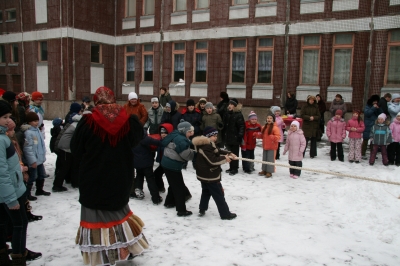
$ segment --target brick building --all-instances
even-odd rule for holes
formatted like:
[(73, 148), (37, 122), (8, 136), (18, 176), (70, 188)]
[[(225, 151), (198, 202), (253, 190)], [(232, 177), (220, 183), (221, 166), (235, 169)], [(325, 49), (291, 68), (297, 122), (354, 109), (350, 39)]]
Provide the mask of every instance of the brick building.
[[(69, 101), (80, 101), (82, 97), (91, 94), (100, 86), (104, 85), (114, 90), (118, 100), (125, 101), (129, 92), (136, 91), (145, 103), (154, 95), (158, 95), (160, 86), (169, 87), (172, 97), (179, 102), (185, 102), (189, 98), (197, 99), (204, 97), (216, 104), (219, 100), (219, 91), (227, 91), (231, 97), (235, 97), (246, 106), (261, 112), (267, 106), (284, 104), (287, 92), (295, 92), (299, 101), (304, 101), (309, 94), (320, 94), (329, 104), (337, 93), (341, 93), (349, 109), (363, 107), (366, 99), (372, 94), (400, 91), (400, 0), (167, 0), (0, 0), (0, 87), (8, 90), (32, 92), (38, 90), (45, 94), (49, 118), (62, 115)], [(186, 82), (183, 86), (178, 85), (179, 78)]]

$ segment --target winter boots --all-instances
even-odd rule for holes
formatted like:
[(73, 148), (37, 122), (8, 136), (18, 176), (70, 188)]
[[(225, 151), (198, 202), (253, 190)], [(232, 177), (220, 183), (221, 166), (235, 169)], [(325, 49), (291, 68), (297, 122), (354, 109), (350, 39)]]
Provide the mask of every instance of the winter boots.
[(0, 265), (5, 266), (11, 266), (13, 265), (10, 259), (7, 250), (8, 252), (8, 248), (6, 247), (2, 249), (0, 249)]
[(36, 191), (35, 195), (38, 196), (42, 195), (45, 196), (49, 196), (52, 194), (49, 192), (47, 192), (43, 190), (44, 184), (44, 179), (40, 179), (42, 180), (36, 180)]
[(37, 197), (32, 196), (31, 194), (32, 186), (34, 185), (31, 185), (27, 184), (27, 189), (26, 187), (27, 193), (27, 199), (31, 201), (33, 201), (37, 200)]
[(26, 266), (26, 253), (25, 255), (19, 254), (11, 254), (12, 262), (11, 266)]
[(30, 205), (30, 203), (28, 199), (25, 204), (26, 208), (26, 212), (28, 220), (28, 222), (39, 221), (37, 220), (42, 220), (43, 217), (41, 216), (36, 215), (32, 214), (31, 209), (33, 208)]

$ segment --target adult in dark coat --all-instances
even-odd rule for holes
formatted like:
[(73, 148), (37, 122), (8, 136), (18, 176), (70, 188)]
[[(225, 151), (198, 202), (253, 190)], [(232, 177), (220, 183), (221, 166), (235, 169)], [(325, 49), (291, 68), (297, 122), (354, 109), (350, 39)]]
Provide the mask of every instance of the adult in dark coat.
[(172, 100), (165, 105), (163, 116), (162, 116), (160, 124), (167, 123), (169, 123), (173, 125), (174, 130), (178, 128), (177, 127), (180, 122), (182, 115), (179, 111), (179, 104)]
[(387, 117), (391, 117), (390, 116), (388, 109), (388, 102), (390, 102), (392, 98), (392, 95), (390, 93), (386, 93), (383, 97), (380, 98), (378, 105), (383, 111), (386, 115)]
[(159, 98), (160, 104), (162, 107), (166, 107), (166, 104), (171, 101), (172, 101), (172, 98), (168, 91), (168, 89), (164, 87), (161, 87), (160, 90), (160, 96)]
[[(85, 264), (100, 262), (113, 265), (120, 258), (119, 254), (127, 254), (131, 253), (139, 254), (149, 246), (142, 234), (143, 223), (140, 218), (134, 215), (128, 206), (130, 190), (132, 185), (133, 169), (132, 165), (133, 157), (132, 148), (136, 146), (143, 137), (143, 127), (136, 116), (128, 116), (125, 109), (121, 106), (115, 103), (114, 93), (106, 87), (99, 87), (94, 96), (95, 107), (90, 114), (85, 114), (79, 122), (72, 138), (70, 147), (73, 155), (80, 160), (79, 175), (79, 201), (81, 205), (81, 220), (76, 242), (80, 247), (83, 258)], [(111, 239), (106, 244), (100, 239)], [(129, 228), (131, 232), (124, 231)], [(123, 232), (119, 228), (124, 228)], [(108, 235), (103, 235), (106, 231)]]
[[(379, 115), (383, 112), (382, 108), (378, 105), (378, 103), (380, 99), (379, 95), (372, 95), (368, 100), (366, 105), (364, 109), (364, 119), (365, 129), (363, 133), (362, 154), (362, 155), (365, 159), (368, 142), (370, 138), (370, 132), (372, 127), (375, 123)], [(372, 151), (372, 144), (370, 144), (370, 148)]]
[(221, 91), (220, 96), (221, 101), (217, 104), (217, 109), (216, 107), (217, 112), (220, 116), (222, 119), (227, 111), (227, 110), (229, 103), (230, 100), (228, 94), (226, 92), (222, 92)]
[[(317, 154), (316, 138), (318, 134), (319, 126), (320, 112), (317, 105), (315, 96), (309, 95), (307, 98), (307, 103), (302, 107), (301, 112), (301, 117), (303, 120), (303, 124), (302, 129), (306, 138), (306, 148), (309, 140), (311, 141), (310, 148), (310, 157), (313, 158), (318, 155)], [(304, 151), (303, 157), (305, 154), (305, 149)]]
[(294, 93), (287, 93), (287, 97), (285, 105), (286, 114), (296, 114), (296, 111), (298, 106), (298, 102), (296, 98)]
[(186, 108), (183, 109), (182, 114), (182, 119), (183, 119), (191, 124), (194, 128), (194, 135), (192, 136), (197, 136), (201, 135), (201, 131), (200, 128), (202, 121), (202, 115), (200, 110), (196, 108), (195, 109), (195, 104), (193, 100), (192, 99), (188, 99), (186, 103)]
[(339, 94), (337, 94), (332, 102), (330, 107), (331, 117), (334, 117), (336, 113), (337, 110), (341, 110), (342, 112), (342, 117), (343, 119), (346, 112), (347, 112), (347, 108), (342, 96)]
[[(245, 132), (245, 125), (244, 118), (241, 111), (242, 105), (238, 103), (237, 98), (232, 98), (229, 103), (228, 107), (228, 111), (224, 114), (223, 122), (224, 126), (222, 132), (223, 137), (222, 138), (225, 144), (227, 150), (231, 151), (233, 154), (237, 155), (239, 152), (239, 148), (243, 141), (243, 137)], [(227, 171), (230, 175), (234, 175), (238, 173), (239, 164), (239, 160), (232, 160), (230, 163), (230, 167)]]
[(317, 94), (316, 97), (316, 99), (318, 106), (320, 114), (320, 118), (319, 129), (317, 139), (317, 141), (320, 141), (323, 134), (324, 133), (325, 125), (324, 115), (326, 111), (326, 104), (324, 100), (322, 98), (320, 94)]

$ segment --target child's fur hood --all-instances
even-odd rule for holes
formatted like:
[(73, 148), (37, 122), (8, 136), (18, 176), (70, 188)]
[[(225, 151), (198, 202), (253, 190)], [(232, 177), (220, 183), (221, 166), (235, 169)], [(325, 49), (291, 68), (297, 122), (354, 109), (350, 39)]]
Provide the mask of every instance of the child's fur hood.
[(210, 144), (212, 143), (208, 137), (202, 136), (197, 136), (192, 139), (192, 142), (194, 146), (200, 146)]
[(238, 103), (236, 107), (233, 108), (233, 112), (241, 112), (242, 108), (242, 104), (240, 103)]
[(24, 132), (30, 128), (31, 126), (28, 124), (24, 124), (22, 125), (21, 125), (20, 129), (23, 133)]

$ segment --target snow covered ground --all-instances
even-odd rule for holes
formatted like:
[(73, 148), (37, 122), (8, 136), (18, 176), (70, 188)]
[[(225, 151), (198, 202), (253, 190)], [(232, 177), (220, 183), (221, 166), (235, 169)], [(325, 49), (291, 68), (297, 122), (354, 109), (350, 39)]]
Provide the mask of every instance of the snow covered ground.
[[(267, 179), (256, 174), (247, 175), (240, 169), (238, 175), (230, 176), (224, 173), (222, 179), (227, 202), (232, 212), (237, 213), (238, 217), (232, 221), (220, 220), (215, 202), (211, 199), (209, 209), (204, 217), (197, 216), (201, 190), (200, 182), (195, 178), (195, 172), (189, 162), (188, 169), (183, 172), (185, 181), (193, 196), (187, 204), (187, 209), (195, 213), (191, 216), (183, 218), (177, 216), (175, 209), (167, 209), (162, 205), (154, 206), (151, 201), (149, 192), (145, 184), (145, 197), (143, 201), (131, 199), (129, 204), (134, 213), (141, 217), (146, 224), (144, 232), (151, 246), (147, 252), (124, 265), (400, 265), (400, 186), (386, 184), (340, 177), (332, 175), (303, 172), (300, 178), (296, 180), (289, 178), (288, 168), (278, 167), (272, 178)], [(29, 224), (27, 246), (30, 250), (43, 252), (43, 258), (28, 264), (32, 266), (45, 265), (83, 265), (80, 252), (74, 241), (79, 223), (80, 209), (78, 190), (66, 185), (69, 190), (63, 193), (54, 193), (49, 197), (40, 196), (37, 201), (31, 203), (35, 215), (43, 215), (43, 220)], [(367, 161), (357, 164), (337, 161), (331, 162), (328, 153), (329, 145), (324, 138), (318, 145), (318, 157), (309, 159), (308, 151), (303, 163), (303, 167), (334, 171), (400, 182), (400, 168), (393, 166), (386, 167), (382, 165), (380, 155), (374, 166), (369, 166)], [(50, 176), (45, 183), (45, 188), (51, 192), (56, 156), (48, 151), (45, 167)], [(47, 146), (50, 140), (51, 121), (45, 121), (47, 133)], [(262, 149), (260, 145), (256, 150), (256, 159), (262, 159)], [(287, 156), (281, 156), (280, 163), (287, 163)], [(259, 170), (261, 166), (256, 164), (255, 168)], [(229, 165), (224, 165), (223, 170), (227, 169)]]

